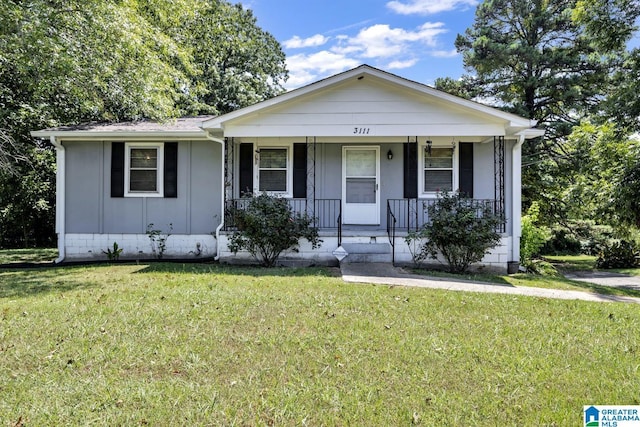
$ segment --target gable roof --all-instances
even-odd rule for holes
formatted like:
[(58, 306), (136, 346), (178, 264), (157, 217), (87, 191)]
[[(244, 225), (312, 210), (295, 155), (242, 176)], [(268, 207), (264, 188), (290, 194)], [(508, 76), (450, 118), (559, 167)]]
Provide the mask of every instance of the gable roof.
[(284, 109), (289, 105), (302, 102), (339, 86), (353, 82), (365, 80), (378, 85), (383, 85), (396, 91), (421, 97), (464, 113), (482, 117), (485, 121), (494, 123), (498, 122), (503, 123), (506, 133), (515, 134), (522, 131), (529, 130), (529, 137), (542, 135), (542, 130), (532, 129), (537, 122), (498, 109), (452, 95), (423, 84), (392, 74), (365, 64), (350, 70), (335, 75), (264, 101), (208, 120), (203, 123), (203, 129), (218, 133), (224, 132), (226, 126), (233, 123), (250, 121), (258, 116), (265, 115), (278, 109)]

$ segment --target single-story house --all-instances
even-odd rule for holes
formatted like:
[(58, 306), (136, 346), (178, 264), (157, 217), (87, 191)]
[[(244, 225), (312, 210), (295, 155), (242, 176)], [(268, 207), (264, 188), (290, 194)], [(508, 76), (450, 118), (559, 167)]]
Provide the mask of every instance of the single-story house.
[(166, 237), (163, 257), (213, 257), (229, 262), (246, 260), (249, 254), (232, 254), (227, 247), (229, 235), (235, 228), (232, 208), (243, 208), (248, 193), (267, 192), (288, 199), (293, 210), (313, 215), (323, 241), (321, 248), (313, 249), (303, 241), (298, 252), (284, 254), (284, 260), (303, 260), (310, 263), (335, 263), (337, 258), (349, 261), (378, 261), (411, 262), (411, 253), (402, 236), (428, 221), (427, 207), (437, 198), (438, 191), (459, 191), (502, 214), (505, 219), (500, 245), (484, 258), (481, 264), (503, 270), (519, 261), (521, 194), (521, 145), (528, 139), (543, 135), (533, 121), (439, 91), (428, 86), (364, 65), (231, 113), (215, 117), (182, 118), (170, 123), (141, 122), (63, 127), (32, 132), (33, 137), (48, 138), (57, 150), (57, 199), (56, 222), (59, 244), (59, 261), (102, 259), (115, 242), (122, 251), (120, 259), (156, 256), (159, 249), (148, 232), (155, 229), (156, 237)]

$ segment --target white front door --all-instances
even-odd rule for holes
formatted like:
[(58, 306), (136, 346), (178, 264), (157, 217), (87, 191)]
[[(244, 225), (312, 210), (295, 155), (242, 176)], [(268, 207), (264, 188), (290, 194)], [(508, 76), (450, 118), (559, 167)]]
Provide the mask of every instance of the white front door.
[(342, 190), (343, 210), (342, 215), (344, 224), (358, 224), (363, 225), (380, 224), (379, 168), (379, 147), (363, 146), (343, 147), (342, 162), (343, 186)]

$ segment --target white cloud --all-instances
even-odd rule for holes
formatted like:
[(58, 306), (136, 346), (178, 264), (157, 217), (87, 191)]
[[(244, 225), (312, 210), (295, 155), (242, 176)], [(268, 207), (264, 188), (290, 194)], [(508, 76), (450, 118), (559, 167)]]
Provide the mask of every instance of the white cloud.
[(287, 57), (287, 67), (289, 71), (290, 78), (284, 86), (289, 89), (299, 87), (330, 75), (335, 74), (360, 65), (359, 61), (344, 55), (324, 50), (322, 51), (310, 54), (299, 54)]
[(434, 57), (441, 58), (450, 58), (458, 56), (459, 54), (456, 49), (453, 49), (448, 51), (444, 50), (437, 50), (430, 52), (430, 55)]
[(441, 12), (450, 11), (462, 8), (470, 7), (474, 7), (478, 5), (478, 0), (409, 0), (406, 2), (394, 0), (386, 4), (388, 8), (399, 14), (406, 15), (414, 14), (423, 15), (429, 15)]
[(342, 39), (340, 45), (331, 50), (343, 54), (347, 54), (358, 53), (361, 57), (368, 58), (382, 58), (395, 56), (409, 51), (413, 43), (420, 43), (429, 46), (435, 46), (437, 43), (437, 36), (447, 31), (444, 27), (444, 23), (433, 23), (427, 22), (414, 31), (397, 28), (392, 28), (388, 25), (384, 24), (380, 24), (369, 27), (362, 30), (353, 38), (347, 39)]
[(409, 68), (415, 65), (418, 61), (417, 59), (411, 59), (402, 61), (401, 60), (393, 61), (388, 64), (386, 68), (391, 69), (402, 69)]
[(325, 44), (330, 39), (320, 34), (316, 34), (316, 35), (303, 39), (296, 35), (290, 39), (283, 42), (283, 47), (290, 49), (313, 47), (321, 46)]
[[(441, 47), (440, 36), (448, 31), (442, 22), (427, 22), (415, 29), (394, 28), (386, 24), (378, 24), (363, 28), (354, 36), (342, 34), (327, 38), (321, 35), (316, 35), (305, 39), (295, 37), (284, 43), (286, 48), (302, 48), (302, 52), (287, 57), (287, 67), (289, 71), (289, 79), (284, 86), (289, 90), (366, 63), (385, 69), (404, 69), (412, 67), (425, 57), (448, 57), (456, 55), (455, 51), (437, 50)], [(320, 51), (314, 49), (323, 44)]]

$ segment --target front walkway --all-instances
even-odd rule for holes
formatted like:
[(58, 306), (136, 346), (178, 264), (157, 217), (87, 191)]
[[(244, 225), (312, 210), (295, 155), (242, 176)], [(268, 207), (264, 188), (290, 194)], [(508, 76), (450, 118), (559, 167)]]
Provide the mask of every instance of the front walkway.
[(564, 274), (567, 279), (592, 283), (604, 286), (617, 287), (624, 287), (640, 291), (640, 277), (625, 274), (603, 271), (576, 271)]
[(446, 278), (428, 277), (407, 273), (389, 264), (383, 263), (341, 263), (341, 270), (343, 281), (354, 283), (361, 283), (382, 284), (396, 286), (407, 286), (446, 290), (521, 295), (544, 298), (548, 298), (602, 302), (622, 302), (640, 304), (640, 298), (621, 296), (596, 294), (579, 291), (562, 290), (528, 287), (518, 287), (510, 285), (503, 285)]

